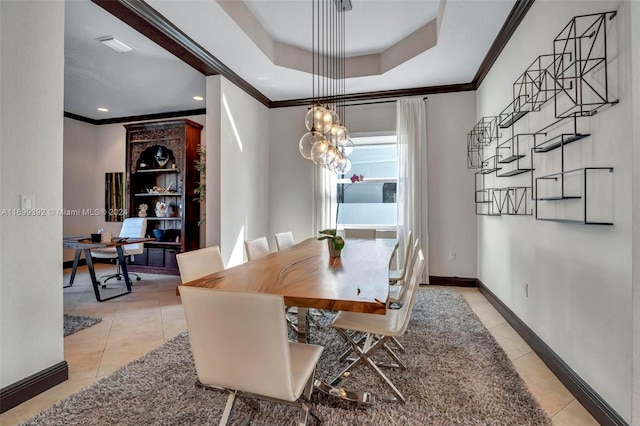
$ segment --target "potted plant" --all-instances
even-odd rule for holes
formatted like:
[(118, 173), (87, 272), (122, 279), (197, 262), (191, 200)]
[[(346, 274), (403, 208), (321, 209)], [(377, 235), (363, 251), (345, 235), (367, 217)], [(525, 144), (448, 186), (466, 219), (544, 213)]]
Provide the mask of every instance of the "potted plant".
[[(330, 258), (334, 260), (340, 257), (341, 251), (344, 247), (345, 243), (344, 239), (341, 236), (337, 235), (337, 229), (331, 228), (320, 231), (320, 237), (318, 237), (318, 240), (327, 240), (329, 249)], [(344, 188), (342, 193), (344, 194), (347, 188), (355, 183), (364, 181), (364, 176), (355, 174), (350, 178), (351, 183)], [(338, 219), (339, 208), (340, 204), (338, 202), (336, 212), (336, 227), (337, 227)]]
[(321, 236), (317, 240), (328, 240), (328, 243), (330, 258), (334, 259), (340, 257), (341, 251), (344, 247), (345, 243), (342, 237), (337, 235), (337, 229), (326, 229), (321, 231), (320, 232)]

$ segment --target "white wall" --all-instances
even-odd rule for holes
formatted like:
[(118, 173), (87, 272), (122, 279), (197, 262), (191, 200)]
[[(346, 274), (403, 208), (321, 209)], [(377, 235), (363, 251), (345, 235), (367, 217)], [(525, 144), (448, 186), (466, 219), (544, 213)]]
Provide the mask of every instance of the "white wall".
[[(554, 1), (539, 1), (534, 4), (477, 92), (478, 117), (496, 115), (511, 101), (513, 82), (538, 55), (553, 53), (553, 39), (573, 16), (618, 9), (617, 23), (618, 55), (612, 63), (613, 77), (619, 87), (620, 103), (601, 111), (588, 120), (590, 137), (566, 147), (567, 162), (580, 163), (584, 166), (614, 166), (613, 213), (614, 226), (599, 226), (537, 221), (532, 217), (478, 217), (478, 277), (493, 292), (626, 420), (631, 419), (631, 345), (632, 323), (631, 286), (632, 257), (631, 252), (632, 124), (638, 113), (633, 115), (630, 95), (630, 37), (629, 2), (600, 1), (580, 2)], [(541, 113), (528, 113), (516, 126), (533, 127)], [(525, 292), (525, 284), (529, 284), (528, 297)], [(542, 155), (560, 155), (555, 151)]]
[(308, 107), (275, 108), (269, 111), (270, 127), (269, 131), (270, 153), (270, 197), (272, 201), (270, 205), (270, 231), (268, 237), (271, 247), (275, 248), (274, 233), (291, 231), (296, 242), (314, 236), (313, 229), (313, 179), (315, 164), (311, 161), (305, 159), (300, 155), (298, 147), (299, 140), (306, 131), (304, 120)]
[(466, 169), (466, 144), (459, 141), (465, 141), (467, 132), (476, 123), (476, 92), (461, 92), (458, 93), (430, 95), (426, 101), (427, 113), (428, 196), (429, 274), (433, 276), (475, 278), (477, 274), (476, 247), (477, 224), (474, 209), (474, 191), (473, 182), (475, 170)]
[[(430, 274), (440, 276), (476, 277), (476, 223), (473, 200), (473, 171), (466, 168), (466, 145), (458, 142), (465, 139), (467, 131), (476, 122), (475, 92), (430, 95), (427, 104), (428, 153), (429, 245)], [(270, 168), (271, 220), (270, 242), (275, 232), (292, 231), (297, 241), (314, 236), (312, 224), (313, 212), (313, 173), (315, 165), (301, 156), (298, 150), (299, 139), (305, 133), (304, 120), (307, 107), (274, 109), (270, 111), (270, 134), (271, 164)], [(347, 108), (346, 123), (351, 133), (396, 132), (396, 106), (394, 102), (367, 105), (352, 106)], [(449, 250), (456, 253), (455, 261), (448, 261)]]
[[(636, 118), (633, 122), (633, 317), (633, 365), (632, 420), (631, 424), (640, 424), (640, 121)], [(630, 25), (632, 37), (631, 45), (635, 47), (632, 50), (632, 78), (633, 116), (637, 118), (640, 111), (640, 47), (640, 2), (631, 2), (631, 21)]]
[(63, 84), (64, 62), (64, 2), (5, 2), (0, 4), (0, 46), (1, 52), (0, 81), (0, 208), (5, 209), (20, 209), (20, 194), (35, 196), (34, 208), (45, 210), (45, 215), (34, 217), (0, 216), (0, 389), (63, 361), (62, 250), (62, 217), (47, 212), (62, 208)]
[[(63, 191), (64, 197), (63, 205), (65, 210), (103, 209), (105, 205), (105, 198), (104, 189), (106, 173), (117, 172), (125, 172), (126, 152), (126, 130), (124, 125), (129, 123), (120, 123), (101, 125), (94, 125), (68, 118), (64, 118), (64, 149), (63, 153), (64, 171)], [(100, 228), (115, 235), (119, 234), (122, 222), (106, 222), (103, 215), (65, 215), (63, 219), (63, 229), (64, 235), (86, 235)], [(205, 115), (183, 117), (204, 125), (205, 121)], [(75, 250), (67, 249), (64, 253), (64, 261), (73, 260)], [(205, 141), (207, 129), (203, 129), (201, 136), (201, 141)]]
[(225, 265), (232, 266), (242, 263), (245, 259), (243, 240), (269, 235), (269, 117), (267, 108), (227, 80), (219, 76), (209, 76), (207, 80), (207, 158), (207, 246), (219, 244)]

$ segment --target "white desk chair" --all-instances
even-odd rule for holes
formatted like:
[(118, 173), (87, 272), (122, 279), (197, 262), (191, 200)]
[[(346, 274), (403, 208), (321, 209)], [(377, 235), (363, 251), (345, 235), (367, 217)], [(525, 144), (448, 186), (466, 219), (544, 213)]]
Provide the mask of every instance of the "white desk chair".
[(345, 238), (354, 238), (375, 239), (376, 237), (376, 229), (352, 228), (344, 228), (344, 232)]
[[(103, 259), (116, 259), (116, 273), (100, 277), (99, 280), (104, 288), (107, 281), (113, 278), (121, 281), (123, 277), (121, 267), (118, 258), (117, 249), (114, 247), (106, 247), (91, 250), (91, 257)], [(119, 236), (121, 238), (144, 238), (146, 233), (147, 223), (146, 218), (125, 218)], [(123, 252), (125, 259), (136, 254), (142, 254), (144, 250), (144, 243), (137, 243), (123, 246)], [(140, 275), (133, 273), (128, 274), (135, 276), (137, 281), (141, 280)]]
[(275, 233), (275, 239), (277, 250), (279, 251), (292, 246), (295, 244), (292, 232), (288, 231), (289, 232)]
[(247, 240), (244, 242), (246, 254), (249, 261), (254, 259), (268, 255), (270, 252), (268, 242), (265, 236), (250, 240)]
[[(337, 314), (332, 324), (335, 329), (347, 342), (358, 357), (357, 359), (344, 369), (330, 383), (335, 386), (342, 378), (347, 371), (351, 371), (356, 365), (363, 364), (369, 367), (391, 388), (394, 395), (400, 402), (405, 403), (405, 398), (389, 378), (381, 371), (379, 366), (371, 358), (375, 351), (382, 348), (397, 364), (386, 366), (397, 367), (403, 370), (407, 369), (398, 357), (386, 343), (391, 339), (403, 335), (408, 326), (419, 286), (419, 281), (424, 265), (424, 257), (421, 250), (419, 250), (417, 263), (414, 267), (408, 283), (408, 292), (409, 298), (400, 309), (388, 310), (385, 315), (381, 315), (342, 311)], [(358, 340), (344, 330), (352, 330), (367, 334), (362, 347), (358, 344)]]
[(309, 413), (319, 420), (306, 404), (313, 390), (315, 369), (324, 348), (320, 346), (287, 341), (287, 328), (282, 313), (284, 306), (283, 296), (265, 293), (217, 290), (193, 287), (179, 286), (199, 384), (208, 389), (225, 391), (229, 394), (220, 425), (227, 425), (236, 397), (249, 398), (248, 404), (254, 409), (244, 420), (249, 420), (257, 406), (252, 398), (292, 405), (299, 408), (299, 424), (304, 425)]
[(218, 246), (214, 246), (181, 253), (176, 255), (182, 283), (185, 283), (196, 279), (219, 271), (224, 269), (224, 263)]

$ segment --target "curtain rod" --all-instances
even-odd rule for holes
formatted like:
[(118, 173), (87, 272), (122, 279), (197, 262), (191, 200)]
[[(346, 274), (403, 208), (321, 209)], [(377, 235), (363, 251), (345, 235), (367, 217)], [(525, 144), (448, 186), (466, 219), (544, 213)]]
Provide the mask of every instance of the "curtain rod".
[[(345, 106), (347, 107), (354, 106), (371, 105), (376, 104), (380, 104), (396, 102), (399, 99), (393, 99), (391, 100), (374, 101), (370, 102), (351, 103), (347, 103)], [(423, 101), (428, 99), (428, 97), (422, 97)]]

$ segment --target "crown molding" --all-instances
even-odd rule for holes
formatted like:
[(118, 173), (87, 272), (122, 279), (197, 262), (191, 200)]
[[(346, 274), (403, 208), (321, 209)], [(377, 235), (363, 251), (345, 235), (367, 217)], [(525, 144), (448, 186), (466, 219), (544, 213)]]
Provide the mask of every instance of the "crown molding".
[(95, 125), (113, 124), (118, 123), (133, 122), (153, 120), (199, 115), (206, 115), (206, 108), (201, 109), (194, 109), (190, 110), (176, 111), (152, 114), (122, 117), (118, 117), (105, 119), (98, 119), (98, 120), (82, 116), (65, 111), (63, 116), (65, 117)]
[[(90, 0), (138, 31), (206, 76), (220, 74), (268, 108), (277, 108), (312, 104), (312, 98), (272, 101), (189, 37), (166, 18), (142, 0)], [(364, 101), (376, 99), (407, 97), (476, 90), (480, 85), (533, 4), (536, 0), (517, 0), (510, 13), (471, 82), (466, 83), (384, 91), (369, 92), (346, 95), (343, 99), (347, 102)], [(146, 116), (128, 117), (109, 119), (109, 123), (104, 120), (93, 120), (65, 112), (65, 116), (94, 124), (106, 124), (118, 122), (133, 121)]]

